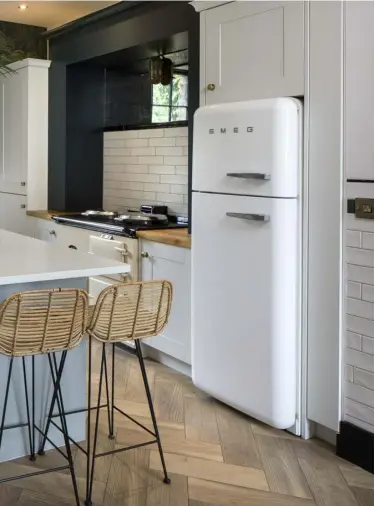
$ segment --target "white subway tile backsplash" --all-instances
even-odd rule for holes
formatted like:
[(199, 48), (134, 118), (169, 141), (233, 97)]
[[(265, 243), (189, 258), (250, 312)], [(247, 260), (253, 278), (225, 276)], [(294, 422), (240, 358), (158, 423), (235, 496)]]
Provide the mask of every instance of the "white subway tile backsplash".
[(128, 207), (138, 209), (142, 203), (167, 204), (170, 213), (187, 215), (187, 191), (188, 159), (183, 154), (188, 143), (188, 130), (185, 128), (149, 129), (135, 131), (109, 132), (104, 134), (104, 144), (106, 152), (104, 158), (104, 181), (103, 204), (107, 209), (123, 210)]
[(365, 250), (357, 248), (347, 247), (346, 250), (346, 260), (348, 264), (370, 267), (374, 267), (374, 256), (373, 252), (369, 250)]
[(353, 315), (347, 314), (346, 317), (346, 322), (347, 330), (361, 335), (365, 335), (369, 337), (374, 337), (374, 322), (371, 320), (359, 317)]
[(157, 199), (159, 202), (172, 203), (183, 203), (183, 196), (181, 195), (166, 193), (158, 193), (157, 195)]
[(144, 139), (137, 138), (133, 139), (124, 139), (123, 144), (124, 142), (124, 146), (130, 148), (142, 147), (146, 147), (149, 145), (149, 141), (148, 139)]
[(180, 165), (188, 165), (188, 157), (186, 156), (164, 156), (164, 161), (162, 162), (166, 165), (175, 165), (173, 166)]
[(163, 192), (169, 192), (170, 187), (169, 186), (168, 184), (152, 183), (144, 183), (144, 190), (146, 191)]
[(360, 285), (362, 286), (361, 293), (362, 291), (362, 299), (369, 302), (374, 302), (374, 286), (364, 284)]
[(346, 293), (347, 297), (358, 299), (361, 299), (361, 289), (362, 285), (360, 283), (348, 281), (347, 284), (347, 288)]
[(349, 213), (345, 215), (346, 229), (349, 230), (361, 231), (366, 232), (374, 232), (374, 224), (373, 220), (364, 219), (360, 219), (356, 218), (354, 214)]
[(168, 174), (175, 174), (175, 168), (174, 166), (154, 165), (150, 165), (149, 168), (149, 172), (152, 173), (163, 175)]
[(361, 403), (367, 406), (374, 407), (374, 392), (371, 390), (364, 387), (351, 382), (345, 382), (345, 389), (346, 397)]
[(345, 414), (357, 419), (361, 420), (369, 424), (373, 425), (374, 421), (374, 412), (373, 408), (364, 405), (351, 399), (346, 399), (345, 406)]
[(361, 350), (361, 335), (353, 333), (354, 332), (347, 331), (346, 334), (346, 346), (349, 348), (356, 350)]
[(363, 232), (362, 235), (362, 248), (367, 250), (374, 250), (374, 234), (372, 233)]
[(354, 368), (351, 366), (345, 365), (344, 372), (345, 381), (353, 382), (354, 380)]
[(176, 140), (176, 146), (188, 146), (188, 137), (186, 136), (184, 137), (177, 137)]
[(346, 230), (346, 245), (352, 247), (361, 247), (361, 232), (357, 231), (350, 230)]
[[(139, 130), (139, 138), (159, 138), (164, 136), (164, 130), (162, 129), (146, 129), (144, 130)], [(173, 135), (170, 136), (174, 137)]]
[(176, 174), (179, 175), (188, 175), (188, 167), (187, 165), (185, 166), (176, 166), (175, 171)]
[(187, 184), (187, 176), (179, 175), (161, 175), (161, 181), (162, 183), (179, 184)]
[(170, 185), (170, 193), (177, 194), (185, 195), (185, 190), (186, 186), (184, 185)]
[(104, 148), (104, 157), (111, 156), (117, 157), (118, 156), (128, 156), (132, 155), (130, 148), (122, 147), (120, 148)]
[[(149, 144), (150, 146), (161, 147), (172, 147), (180, 144), (177, 144), (177, 139), (173, 138), (174, 137), (168, 138), (163, 138), (150, 138), (149, 140)], [(178, 140), (182, 140), (185, 138), (180, 138)]]
[[(134, 156), (154, 156), (155, 154), (155, 148), (153, 147), (134, 147), (136, 148), (131, 148), (131, 155)], [(145, 163), (140, 161), (139, 161), (139, 163)]]
[(365, 353), (372, 355), (374, 355), (374, 339), (366, 336), (362, 336), (362, 351)]
[(348, 280), (362, 283), (371, 284), (373, 283), (374, 275), (374, 269), (370, 267), (364, 267), (356, 265), (352, 265), (348, 264), (346, 267), (347, 277)]
[(116, 139), (110, 140), (112, 139), (106, 139), (104, 143), (104, 148), (117, 148), (126, 147), (125, 142), (125, 140), (120, 139)]
[(355, 299), (347, 298), (347, 305), (346, 303), (347, 314), (357, 316), (371, 320), (374, 314), (374, 304), (369, 302), (364, 301)]
[(346, 357), (346, 364), (361, 369), (372, 372), (374, 372), (374, 361), (373, 356), (354, 350), (347, 348), (345, 353)]
[(164, 129), (164, 137), (187, 137), (187, 127), (178, 127), (174, 128), (170, 128)]
[(183, 155), (183, 147), (156, 147), (156, 155), (169, 156), (178, 156)]
[(363, 370), (364, 369), (353, 368), (353, 381), (358, 385), (363, 386), (371, 390), (374, 390), (374, 374), (370, 372)]

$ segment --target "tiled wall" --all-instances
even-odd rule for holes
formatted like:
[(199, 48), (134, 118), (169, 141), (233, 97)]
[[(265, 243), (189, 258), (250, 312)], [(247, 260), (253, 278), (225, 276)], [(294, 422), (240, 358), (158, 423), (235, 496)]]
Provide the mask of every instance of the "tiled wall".
[(171, 214), (187, 215), (188, 149), (188, 127), (178, 127), (176, 128), (134, 130), (128, 131), (104, 132), (104, 170), (103, 205), (105, 209), (116, 210), (123, 210), (127, 208), (138, 208), (142, 204), (167, 204)]
[[(373, 220), (358, 219), (352, 214), (347, 214), (345, 218), (345, 226), (346, 230), (344, 259), (345, 260), (346, 296), (345, 306), (346, 310), (346, 332), (344, 344), (344, 419), (369, 431), (374, 432), (374, 304), (374, 224)], [(373, 185), (359, 184), (352, 185), (348, 182), (348, 197), (366, 197), (373, 196)]]

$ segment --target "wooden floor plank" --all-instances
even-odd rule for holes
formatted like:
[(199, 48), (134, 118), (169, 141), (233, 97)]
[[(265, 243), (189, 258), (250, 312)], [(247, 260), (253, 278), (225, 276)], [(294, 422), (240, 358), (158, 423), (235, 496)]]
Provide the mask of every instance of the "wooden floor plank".
[(152, 486), (148, 486), (147, 497), (147, 506), (189, 506), (188, 499), (188, 494), (187, 477), (176, 475), (170, 473), (169, 476), (171, 480), (171, 484), (168, 485), (163, 483), (164, 474), (160, 472), (156, 472), (157, 481), (153, 480)]
[(194, 478), (188, 478), (189, 499), (217, 506), (314, 506), (314, 502), (310, 499), (298, 498), (259, 490), (255, 490), (212, 482)]
[(220, 444), (220, 440), (217, 422), (215, 414), (215, 401), (207, 396), (201, 398), (184, 396), (185, 414), (186, 439), (194, 439), (211, 443)]
[[(223, 459), (220, 445), (199, 441), (182, 439), (179, 435), (175, 437), (170, 433), (163, 433), (161, 439), (164, 452), (169, 453), (173, 453), (210, 460), (221, 462), (224, 460)], [(131, 445), (141, 443), (152, 439), (152, 436), (136, 429), (124, 428), (126, 429), (119, 428), (117, 432), (117, 443), (120, 445)]]
[(22, 491), (22, 489), (17, 488), (9, 486), (5, 484), (1, 485), (0, 486), (0, 505), (3, 506), (16, 506), (17, 503), (21, 495)]
[(177, 382), (158, 375), (155, 380), (154, 400), (154, 404), (157, 418), (161, 420), (171, 421), (179, 423), (184, 423), (184, 416), (183, 393), (181, 385)]
[(269, 485), (271, 491), (283, 494), (304, 498), (311, 498), (311, 494), (305, 477), (302, 471), (295, 455), (287, 440), (280, 438), (265, 436), (255, 436), (263, 466)]
[[(74, 504), (69, 500), (67, 500), (63, 497), (59, 497), (43, 494), (36, 491), (24, 490), (18, 502), (17, 501), (17, 506), (48, 506), (52, 505), (57, 506), (70, 506)], [(3, 506), (1, 502), (0, 501), (1, 506)]]
[(264, 436), (275, 437), (299, 441), (300, 438), (284, 430), (276, 429), (254, 419), (251, 419), (251, 425), (252, 431), (254, 435), (260, 435)]
[(261, 469), (261, 463), (252, 430), (249, 418), (234, 410), (220, 403), (216, 403), (216, 409), (218, 426), (222, 448), (225, 463), (241, 466), (246, 466)]
[(299, 459), (300, 464), (308, 482), (317, 506), (358, 506), (353, 494), (340, 471), (338, 466), (333, 463), (315, 460), (308, 461), (303, 459)]
[(339, 467), (345, 479), (349, 486), (370, 489), (374, 489), (374, 476), (368, 472), (363, 469), (348, 462), (346, 463), (340, 463)]
[[(249, 488), (265, 490), (269, 490), (266, 478), (264, 472), (261, 470), (228, 464), (209, 461), (201, 459), (174, 454), (165, 453), (165, 457), (167, 468), (172, 473), (195, 478), (200, 478), (206, 480)], [(150, 456), (150, 469), (162, 470), (160, 459), (158, 452), (151, 451)]]
[(357, 501), (359, 506), (373, 506), (374, 504), (374, 490), (372, 489), (356, 487), (350, 487), (353, 494)]
[(112, 459), (104, 500), (104, 506), (146, 506), (147, 496), (147, 492), (149, 481), (149, 455), (147, 450), (142, 449), (139, 449), (127, 452), (115, 454)]
[[(142, 376), (138, 360), (133, 360), (131, 363), (127, 384), (126, 390), (123, 398), (131, 401), (147, 403), (147, 398), (144, 385)], [(150, 388), (151, 392), (153, 392), (154, 386), (155, 373), (154, 369), (151, 364), (147, 361), (145, 361), (147, 375)]]

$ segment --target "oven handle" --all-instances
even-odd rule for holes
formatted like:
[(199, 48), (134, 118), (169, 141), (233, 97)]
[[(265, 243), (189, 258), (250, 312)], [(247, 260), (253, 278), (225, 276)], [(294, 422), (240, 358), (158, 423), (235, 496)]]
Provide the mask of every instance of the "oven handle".
[(270, 217), (269, 215), (261, 214), (239, 213), (233, 212), (228, 212), (227, 211), (226, 216), (234, 218), (244, 219), (250, 221), (255, 221), (266, 222), (270, 221)]
[(271, 175), (266, 173), (260, 173), (240, 172), (236, 172), (232, 173), (227, 173), (227, 176), (236, 178), (245, 179), (265, 180), (269, 180), (271, 179)]

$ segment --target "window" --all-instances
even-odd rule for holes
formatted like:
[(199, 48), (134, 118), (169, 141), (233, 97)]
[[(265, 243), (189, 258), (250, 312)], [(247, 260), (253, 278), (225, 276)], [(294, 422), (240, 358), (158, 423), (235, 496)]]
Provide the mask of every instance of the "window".
[(171, 84), (167, 86), (160, 84), (152, 85), (152, 123), (165, 123), (177, 121), (187, 121), (188, 91), (188, 78), (186, 74), (179, 74), (175, 73)]

